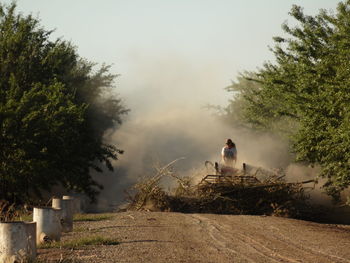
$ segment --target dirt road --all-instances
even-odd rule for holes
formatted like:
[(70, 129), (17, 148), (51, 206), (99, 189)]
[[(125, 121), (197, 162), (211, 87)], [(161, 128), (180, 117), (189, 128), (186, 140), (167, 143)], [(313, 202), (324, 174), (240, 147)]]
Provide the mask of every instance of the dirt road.
[(39, 249), (39, 258), (59, 259), (60, 257), (77, 259), (81, 262), (313, 262), (317, 263), (350, 262), (350, 226), (338, 225), (328, 225), (290, 219), (273, 217), (200, 214), (193, 214), (146, 212), (124, 212), (113, 215), (110, 219), (96, 222), (77, 222), (74, 226), (76, 230), (63, 236), (63, 242), (69, 240), (91, 235), (116, 238), (120, 241), (120, 245), (108, 246), (91, 246), (87, 248), (74, 250), (66, 249)]

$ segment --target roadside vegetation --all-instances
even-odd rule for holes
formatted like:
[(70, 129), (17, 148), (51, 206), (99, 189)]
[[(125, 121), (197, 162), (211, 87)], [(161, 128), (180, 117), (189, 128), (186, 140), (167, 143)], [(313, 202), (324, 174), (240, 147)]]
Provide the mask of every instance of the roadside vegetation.
[(227, 90), (233, 94), (228, 107), (221, 110), (221, 117), (228, 122), (261, 132), (272, 132), (290, 140), (291, 151), (295, 154), (295, 161), (311, 165), (317, 165), (322, 168), (320, 176), (327, 179), (324, 188), (328, 194), (339, 200), (341, 192), (350, 186), (350, 76), (349, 72), (350, 64), (350, 1), (339, 2), (336, 12), (332, 13), (322, 10), (315, 16), (306, 15), (301, 7), (294, 5), (289, 14), (298, 22), (296, 26), (291, 27), (286, 23), (282, 25), (285, 34), (281, 37), (274, 37), (276, 45), (271, 49), (276, 59), (272, 62), (267, 62), (258, 70), (254, 72), (244, 72)]
[(128, 112), (115, 91), (115, 82), (117, 75), (111, 73), (108, 65), (99, 66), (79, 56), (75, 46), (71, 43), (62, 39), (53, 39), (52, 31), (42, 28), (39, 20), (31, 15), (26, 16), (16, 11), (16, 3), (10, 5), (0, 4), (0, 165), (0, 200), (6, 201), (9, 205), (36, 202), (44, 192), (50, 192), (51, 188), (57, 185), (66, 190), (85, 193), (93, 200), (102, 187), (91, 176), (91, 170), (101, 172), (105, 168), (113, 171), (111, 161), (116, 160), (123, 151), (116, 146), (105, 142), (103, 137), (106, 131), (118, 127), (122, 121), (122, 116)]

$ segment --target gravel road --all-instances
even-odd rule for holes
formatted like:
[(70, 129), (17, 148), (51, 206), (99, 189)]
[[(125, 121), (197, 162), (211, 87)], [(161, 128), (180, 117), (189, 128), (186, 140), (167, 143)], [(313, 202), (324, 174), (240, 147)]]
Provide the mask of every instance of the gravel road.
[(74, 224), (75, 232), (64, 234), (62, 238), (62, 242), (86, 236), (99, 236), (116, 238), (120, 241), (119, 245), (90, 246), (73, 250), (69, 249), (39, 249), (39, 259), (51, 260), (53, 262), (62, 258), (75, 260), (69, 262), (194, 262), (310, 262), (321, 263), (350, 262), (350, 226), (321, 224), (304, 221), (274, 217), (201, 214), (191, 214), (156, 212), (123, 212), (114, 214), (110, 219), (94, 222), (78, 222)]

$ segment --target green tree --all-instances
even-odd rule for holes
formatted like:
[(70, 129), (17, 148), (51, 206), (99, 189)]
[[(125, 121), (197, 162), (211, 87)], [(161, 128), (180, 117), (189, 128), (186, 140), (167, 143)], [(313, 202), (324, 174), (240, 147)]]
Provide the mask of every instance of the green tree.
[(327, 192), (337, 198), (339, 193), (350, 185), (350, 93), (350, 0), (338, 4), (337, 11), (333, 15), (323, 9), (315, 16), (305, 15), (301, 7), (295, 6), (291, 9), (290, 15), (297, 20), (298, 25), (292, 28), (286, 24), (282, 25), (287, 37), (275, 37), (276, 46), (272, 50), (275, 56), (275, 62), (266, 63), (256, 74), (255, 80), (260, 86), (251, 93), (244, 93), (243, 99), (244, 111), (244, 119), (256, 127), (269, 130), (279, 130), (289, 135), (292, 141), (292, 147), (297, 160), (321, 165), (322, 169), (321, 175), (329, 180), (325, 185)]
[(91, 169), (102, 171), (100, 163), (104, 163), (112, 171), (111, 159), (116, 159), (121, 150), (104, 142), (103, 136), (106, 131), (121, 123), (121, 115), (127, 112), (120, 99), (113, 91), (116, 75), (109, 74), (109, 67), (104, 65), (96, 71), (94, 64), (79, 57), (74, 47), (68, 42), (60, 40), (50, 40), (51, 32), (41, 28), (38, 20), (30, 15), (26, 16), (16, 13), (16, 4), (6, 6), (0, 4), (0, 166), (0, 199), (19, 203), (33, 196), (39, 196), (43, 190), (49, 191), (53, 185), (59, 184), (68, 189), (87, 193), (92, 199), (101, 187), (90, 176)]

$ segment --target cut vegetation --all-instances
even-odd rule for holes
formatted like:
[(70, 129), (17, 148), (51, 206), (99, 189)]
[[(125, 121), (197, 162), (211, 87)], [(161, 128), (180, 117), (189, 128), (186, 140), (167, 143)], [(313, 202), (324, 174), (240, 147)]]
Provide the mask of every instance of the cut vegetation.
[[(242, 171), (237, 170), (236, 175), (225, 176), (209, 175), (215, 179), (210, 180), (206, 179), (194, 185), (189, 177), (182, 178), (176, 175), (169, 164), (165, 167), (158, 169), (158, 173), (154, 176), (149, 177), (138, 183), (133, 188), (133, 194), (129, 195), (130, 202), (129, 209), (134, 210), (167, 211), (175, 212), (196, 213), (233, 214), (239, 215), (243, 214), (254, 215), (269, 215), (307, 219), (316, 219), (320, 217), (319, 210), (314, 209), (308, 202), (309, 196), (305, 191), (303, 184), (313, 182), (313, 181), (289, 183), (285, 181), (284, 175), (280, 173), (264, 174), (263, 170), (258, 171), (253, 175), (244, 175)], [(161, 186), (161, 178), (168, 176), (175, 178), (178, 184), (174, 189), (167, 191)]]

